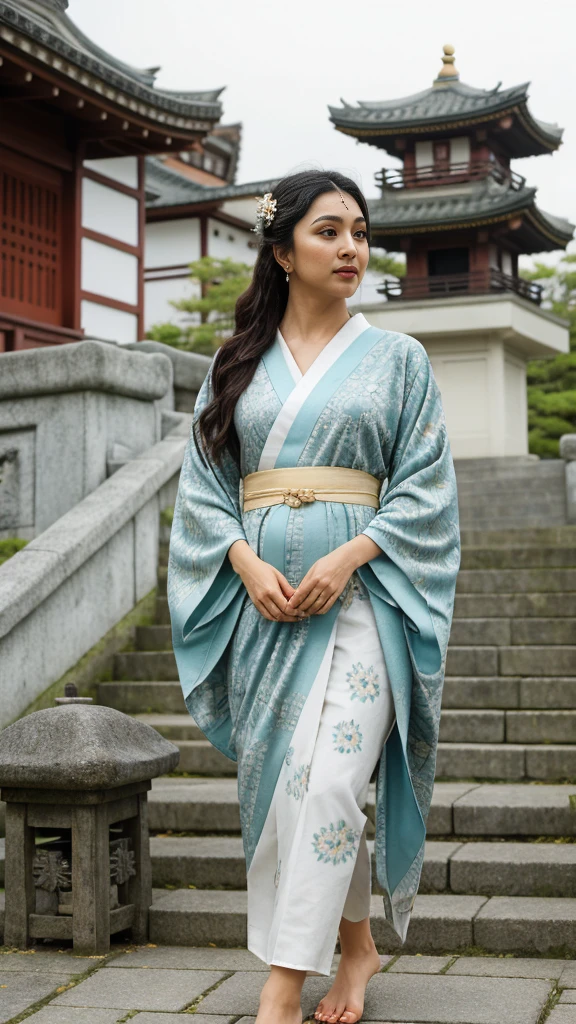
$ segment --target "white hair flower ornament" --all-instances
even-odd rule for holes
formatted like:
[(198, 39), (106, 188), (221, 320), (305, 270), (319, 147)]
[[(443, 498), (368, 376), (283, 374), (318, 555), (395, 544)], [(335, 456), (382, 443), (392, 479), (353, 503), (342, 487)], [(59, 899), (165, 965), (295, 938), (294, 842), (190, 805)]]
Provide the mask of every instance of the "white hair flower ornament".
[(272, 193), (268, 192), (261, 196), (255, 197), (258, 201), (256, 216), (256, 223), (252, 231), (257, 232), (261, 231), (266, 227), (270, 225), (275, 216), (277, 205), (277, 200), (272, 198)]

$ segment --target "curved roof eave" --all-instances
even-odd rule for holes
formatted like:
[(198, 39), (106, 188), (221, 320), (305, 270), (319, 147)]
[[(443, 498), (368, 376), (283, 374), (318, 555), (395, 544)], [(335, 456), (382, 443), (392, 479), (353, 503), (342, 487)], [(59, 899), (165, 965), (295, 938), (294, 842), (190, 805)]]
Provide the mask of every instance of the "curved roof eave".
[[(0, 0), (0, 39), (25, 51), (27, 55), (52, 67), (46, 59), (48, 50), (60, 58), (56, 69), (59, 74), (67, 74), (62, 62), (67, 61), (113, 87), (154, 107), (175, 115), (215, 122), (222, 116), (222, 107), (217, 98), (222, 90), (201, 91), (185, 93), (154, 88), (153, 82), (158, 69), (139, 69), (124, 63), (99, 47), (83, 33), (65, 13), (48, 8), (36, 9), (33, 0)], [(17, 35), (36, 44), (37, 52), (28, 44), (20, 47)], [(77, 83), (79, 76), (68, 75)], [(83, 82), (84, 87), (90, 89), (90, 85)], [(97, 92), (101, 99), (104, 94)]]
[(147, 203), (147, 208), (154, 209), (203, 203), (223, 202), (228, 199), (260, 195), (267, 191), (273, 191), (280, 178), (233, 185), (211, 186), (203, 186), (182, 175), (177, 171), (167, 167), (156, 157), (148, 156), (145, 161), (147, 190), (156, 194), (156, 198)]
[[(400, 99), (373, 103), (361, 101), (355, 106), (343, 102), (343, 107), (328, 106), (331, 121), (337, 129), (349, 134), (391, 134), (398, 131), (448, 127), (455, 122), (476, 123), (488, 118), (493, 119), (501, 112), (514, 109), (527, 132), (538, 141), (544, 149), (555, 149), (560, 144), (564, 130), (556, 124), (539, 120), (532, 115), (527, 105), (529, 81), (505, 90), (479, 90), (458, 81), (441, 89), (433, 87)], [(454, 98), (451, 111), (449, 101)]]

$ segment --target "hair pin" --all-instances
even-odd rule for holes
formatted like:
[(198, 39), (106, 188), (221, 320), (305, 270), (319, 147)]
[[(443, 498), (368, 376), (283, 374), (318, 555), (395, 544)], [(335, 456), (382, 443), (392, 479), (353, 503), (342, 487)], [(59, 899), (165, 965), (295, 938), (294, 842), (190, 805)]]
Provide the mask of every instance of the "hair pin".
[(256, 222), (252, 231), (257, 232), (263, 230), (264, 226), (269, 226), (274, 218), (277, 206), (277, 200), (272, 198), (272, 192), (268, 192), (261, 196), (256, 196), (257, 201)]

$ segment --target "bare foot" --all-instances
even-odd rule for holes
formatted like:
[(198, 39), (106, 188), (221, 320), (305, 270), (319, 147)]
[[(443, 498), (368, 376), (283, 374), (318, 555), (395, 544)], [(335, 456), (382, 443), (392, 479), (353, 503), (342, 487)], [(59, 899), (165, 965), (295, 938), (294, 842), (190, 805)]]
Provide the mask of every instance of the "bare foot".
[[(302, 1014), (299, 991), (301, 983), (297, 989), (293, 983), (286, 984), (283, 978), (277, 976), (275, 971), (265, 984), (261, 992), (259, 1009), (255, 1024), (302, 1024)], [(295, 975), (301, 972), (291, 971), (289, 973)], [(302, 971), (302, 979), (306, 974)]]
[(332, 986), (327, 994), (320, 1002), (314, 1014), (315, 1020), (335, 1023), (354, 1024), (361, 1019), (363, 1011), (366, 986), (371, 977), (381, 969), (382, 965), (374, 943), (372, 947), (361, 952), (342, 954), (339, 966)]

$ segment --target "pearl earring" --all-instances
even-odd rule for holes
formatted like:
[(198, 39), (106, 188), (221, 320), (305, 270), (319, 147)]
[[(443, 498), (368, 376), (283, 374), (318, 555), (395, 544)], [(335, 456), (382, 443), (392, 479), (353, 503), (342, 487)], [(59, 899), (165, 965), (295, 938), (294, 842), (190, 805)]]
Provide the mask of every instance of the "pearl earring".
[(286, 273), (286, 281), (289, 282), (289, 277), (288, 268), (286, 267), (287, 272)]

